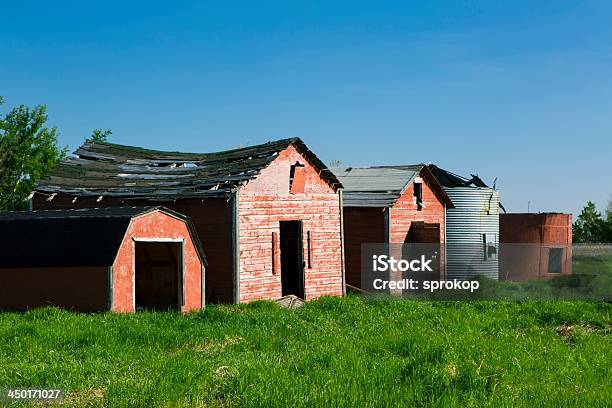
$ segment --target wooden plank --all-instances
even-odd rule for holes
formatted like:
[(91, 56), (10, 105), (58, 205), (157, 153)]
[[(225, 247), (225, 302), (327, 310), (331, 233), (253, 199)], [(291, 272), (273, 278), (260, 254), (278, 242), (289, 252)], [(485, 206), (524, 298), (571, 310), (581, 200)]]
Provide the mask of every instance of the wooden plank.
[(346, 277), (345, 258), (344, 247), (345, 249), (344, 236), (344, 226), (343, 203), (343, 189), (338, 189), (339, 201), (340, 223), (340, 233), (341, 245), (340, 249), (341, 253), (342, 269), (342, 286), (343, 296), (346, 296)]
[(232, 238), (233, 254), (232, 252), (233, 260), (233, 302), (236, 304), (240, 303), (240, 232), (239, 209), (239, 190), (232, 195)]

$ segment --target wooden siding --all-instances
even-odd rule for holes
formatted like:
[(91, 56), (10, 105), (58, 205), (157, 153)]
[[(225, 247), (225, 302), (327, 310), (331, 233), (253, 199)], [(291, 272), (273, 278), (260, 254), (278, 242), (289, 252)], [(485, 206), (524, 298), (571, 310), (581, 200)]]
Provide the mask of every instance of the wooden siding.
[(423, 222), (429, 224), (439, 224), (440, 228), (440, 235), (439, 239), (440, 247), (440, 263), (441, 277), (444, 277), (445, 265), (445, 253), (444, 249), (445, 233), (445, 208), (443, 199), (434, 192), (431, 185), (431, 181), (426, 177), (422, 177), (422, 194), (423, 206), (419, 211), (414, 195), (414, 181), (409, 185), (400, 197), (390, 209), (390, 242), (398, 244), (409, 243), (409, 233), (412, 222)]
[(344, 230), (346, 273), (346, 278), (347, 284), (356, 287), (361, 288), (361, 247), (363, 243), (386, 243), (385, 230), (385, 209), (381, 208), (365, 207), (361, 208), (357, 207), (344, 207)]
[(411, 183), (400, 197), (390, 209), (390, 243), (403, 243), (407, 242), (408, 235), (410, 228), (412, 222), (422, 222), (434, 224), (440, 224), (440, 242), (444, 243), (444, 216), (445, 210), (443, 202), (438, 198), (431, 188), (428, 180), (424, 179), (422, 191), (423, 203), (423, 208), (418, 210), (414, 195), (414, 183)]
[[(309, 300), (325, 295), (341, 296), (343, 292), (342, 281), (342, 262), (340, 229), (340, 207), (339, 194), (324, 180), (320, 176), (310, 162), (292, 146), (279, 154), (278, 158), (255, 179), (242, 188), (239, 194), (240, 301), (244, 302), (259, 299), (275, 299), (282, 296), (281, 287), (280, 255), (277, 241), (280, 234), (279, 221), (301, 220), (303, 224), (304, 259), (308, 260), (308, 246), (307, 235), (310, 231), (311, 243), (311, 268), (305, 268), (305, 298)], [(304, 165), (305, 184), (303, 193), (291, 194), (289, 190), (290, 166), (298, 162)]]
[[(344, 238), (345, 242), (346, 278), (348, 284), (361, 288), (361, 245), (365, 243), (386, 243), (399, 244), (410, 243), (410, 228), (413, 222), (423, 222), (427, 224), (438, 224), (440, 228), (439, 244), (440, 242), (441, 273), (443, 277), (445, 266), (444, 240), (445, 236), (445, 213), (444, 198), (432, 190), (432, 181), (421, 171), (423, 185), (422, 190), (423, 207), (419, 210), (415, 201), (413, 182), (406, 188), (390, 209), (366, 207), (344, 207)], [(389, 223), (389, 230), (387, 231), (385, 211), (388, 211)]]
[(180, 199), (173, 203), (163, 204), (168, 207), (191, 218), (194, 224), (205, 252), (208, 264), (205, 281), (207, 301), (214, 303), (229, 303), (233, 302), (232, 277), (232, 230), (231, 203), (224, 199), (207, 199), (203, 201), (199, 199)]
[(107, 310), (108, 290), (108, 267), (66, 267), (42, 268), (22, 268), (0, 269), (0, 310), (13, 310), (24, 311), (35, 307), (52, 306), (83, 312), (98, 312)]

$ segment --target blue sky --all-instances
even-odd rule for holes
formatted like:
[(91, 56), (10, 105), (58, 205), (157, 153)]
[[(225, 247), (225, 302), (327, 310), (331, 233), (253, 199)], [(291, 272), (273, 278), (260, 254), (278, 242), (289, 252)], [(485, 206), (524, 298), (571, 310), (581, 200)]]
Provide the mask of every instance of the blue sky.
[(60, 142), (74, 150), (93, 128), (112, 128), (112, 142), (155, 148), (188, 151), (210, 151), (294, 136), (302, 138), (325, 161), (336, 159), (347, 165), (374, 165), (431, 162), (460, 173), (476, 172), (490, 183), (495, 178), (508, 211), (525, 212), (529, 200), (533, 211), (567, 211), (577, 213), (589, 198), (603, 208), (612, 193), (612, 3), (605, 1), (463, 1), (428, 2), (290, 1), (279, 2), (39, 2), (2, 2), (0, 32), (0, 93), (6, 101), (0, 112), (19, 104), (47, 104), (51, 123), (60, 129)]

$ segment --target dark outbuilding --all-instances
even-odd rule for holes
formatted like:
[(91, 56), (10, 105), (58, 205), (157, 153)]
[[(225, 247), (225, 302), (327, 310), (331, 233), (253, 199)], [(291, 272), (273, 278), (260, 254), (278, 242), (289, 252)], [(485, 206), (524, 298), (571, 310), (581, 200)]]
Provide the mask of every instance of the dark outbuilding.
[(53, 306), (88, 312), (109, 310), (129, 313), (138, 309), (170, 309), (186, 311), (203, 308), (203, 282), (205, 262), (203, 251), (190, 219), (180, 214), (162, 207), (124, 207), (71, 210), (58, 210), (0, 213), (0, 243), (2, 250), (0, 261), (0, 310), (22, 310), (43, 306)]

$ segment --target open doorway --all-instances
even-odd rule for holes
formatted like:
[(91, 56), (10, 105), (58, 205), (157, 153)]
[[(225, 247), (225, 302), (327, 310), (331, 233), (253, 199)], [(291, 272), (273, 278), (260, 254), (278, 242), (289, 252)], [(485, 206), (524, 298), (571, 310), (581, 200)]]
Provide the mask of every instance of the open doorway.
[(415, 259), (425, 255), (425, 260), (431, 260), (429, 266), (432, 270), (412, 274), (418, 279), (423, 280), (438, 280), (442, 277), (440, 273), (441, 265), (441, 235), (440, 224), (434, 223), (428, 223), (420, 221), (413, 221), (410, 226), (407, 236), (404, 243), (408, 245), (409, 253), (404, 253), (403, 259)]
[(183, 273), (182, 260), (182, 242), (159, 242), (135, 241), (135, 302), (136, 310), (180, 310), (182, 303), (182, 277)]
[(282, 296), (293, 295), (297, 296), (302, 299), (305, 299), (304, 286), (303, 242), (302, 231), (302, 221), (280, 221), (280, 240), (281, 272)]

